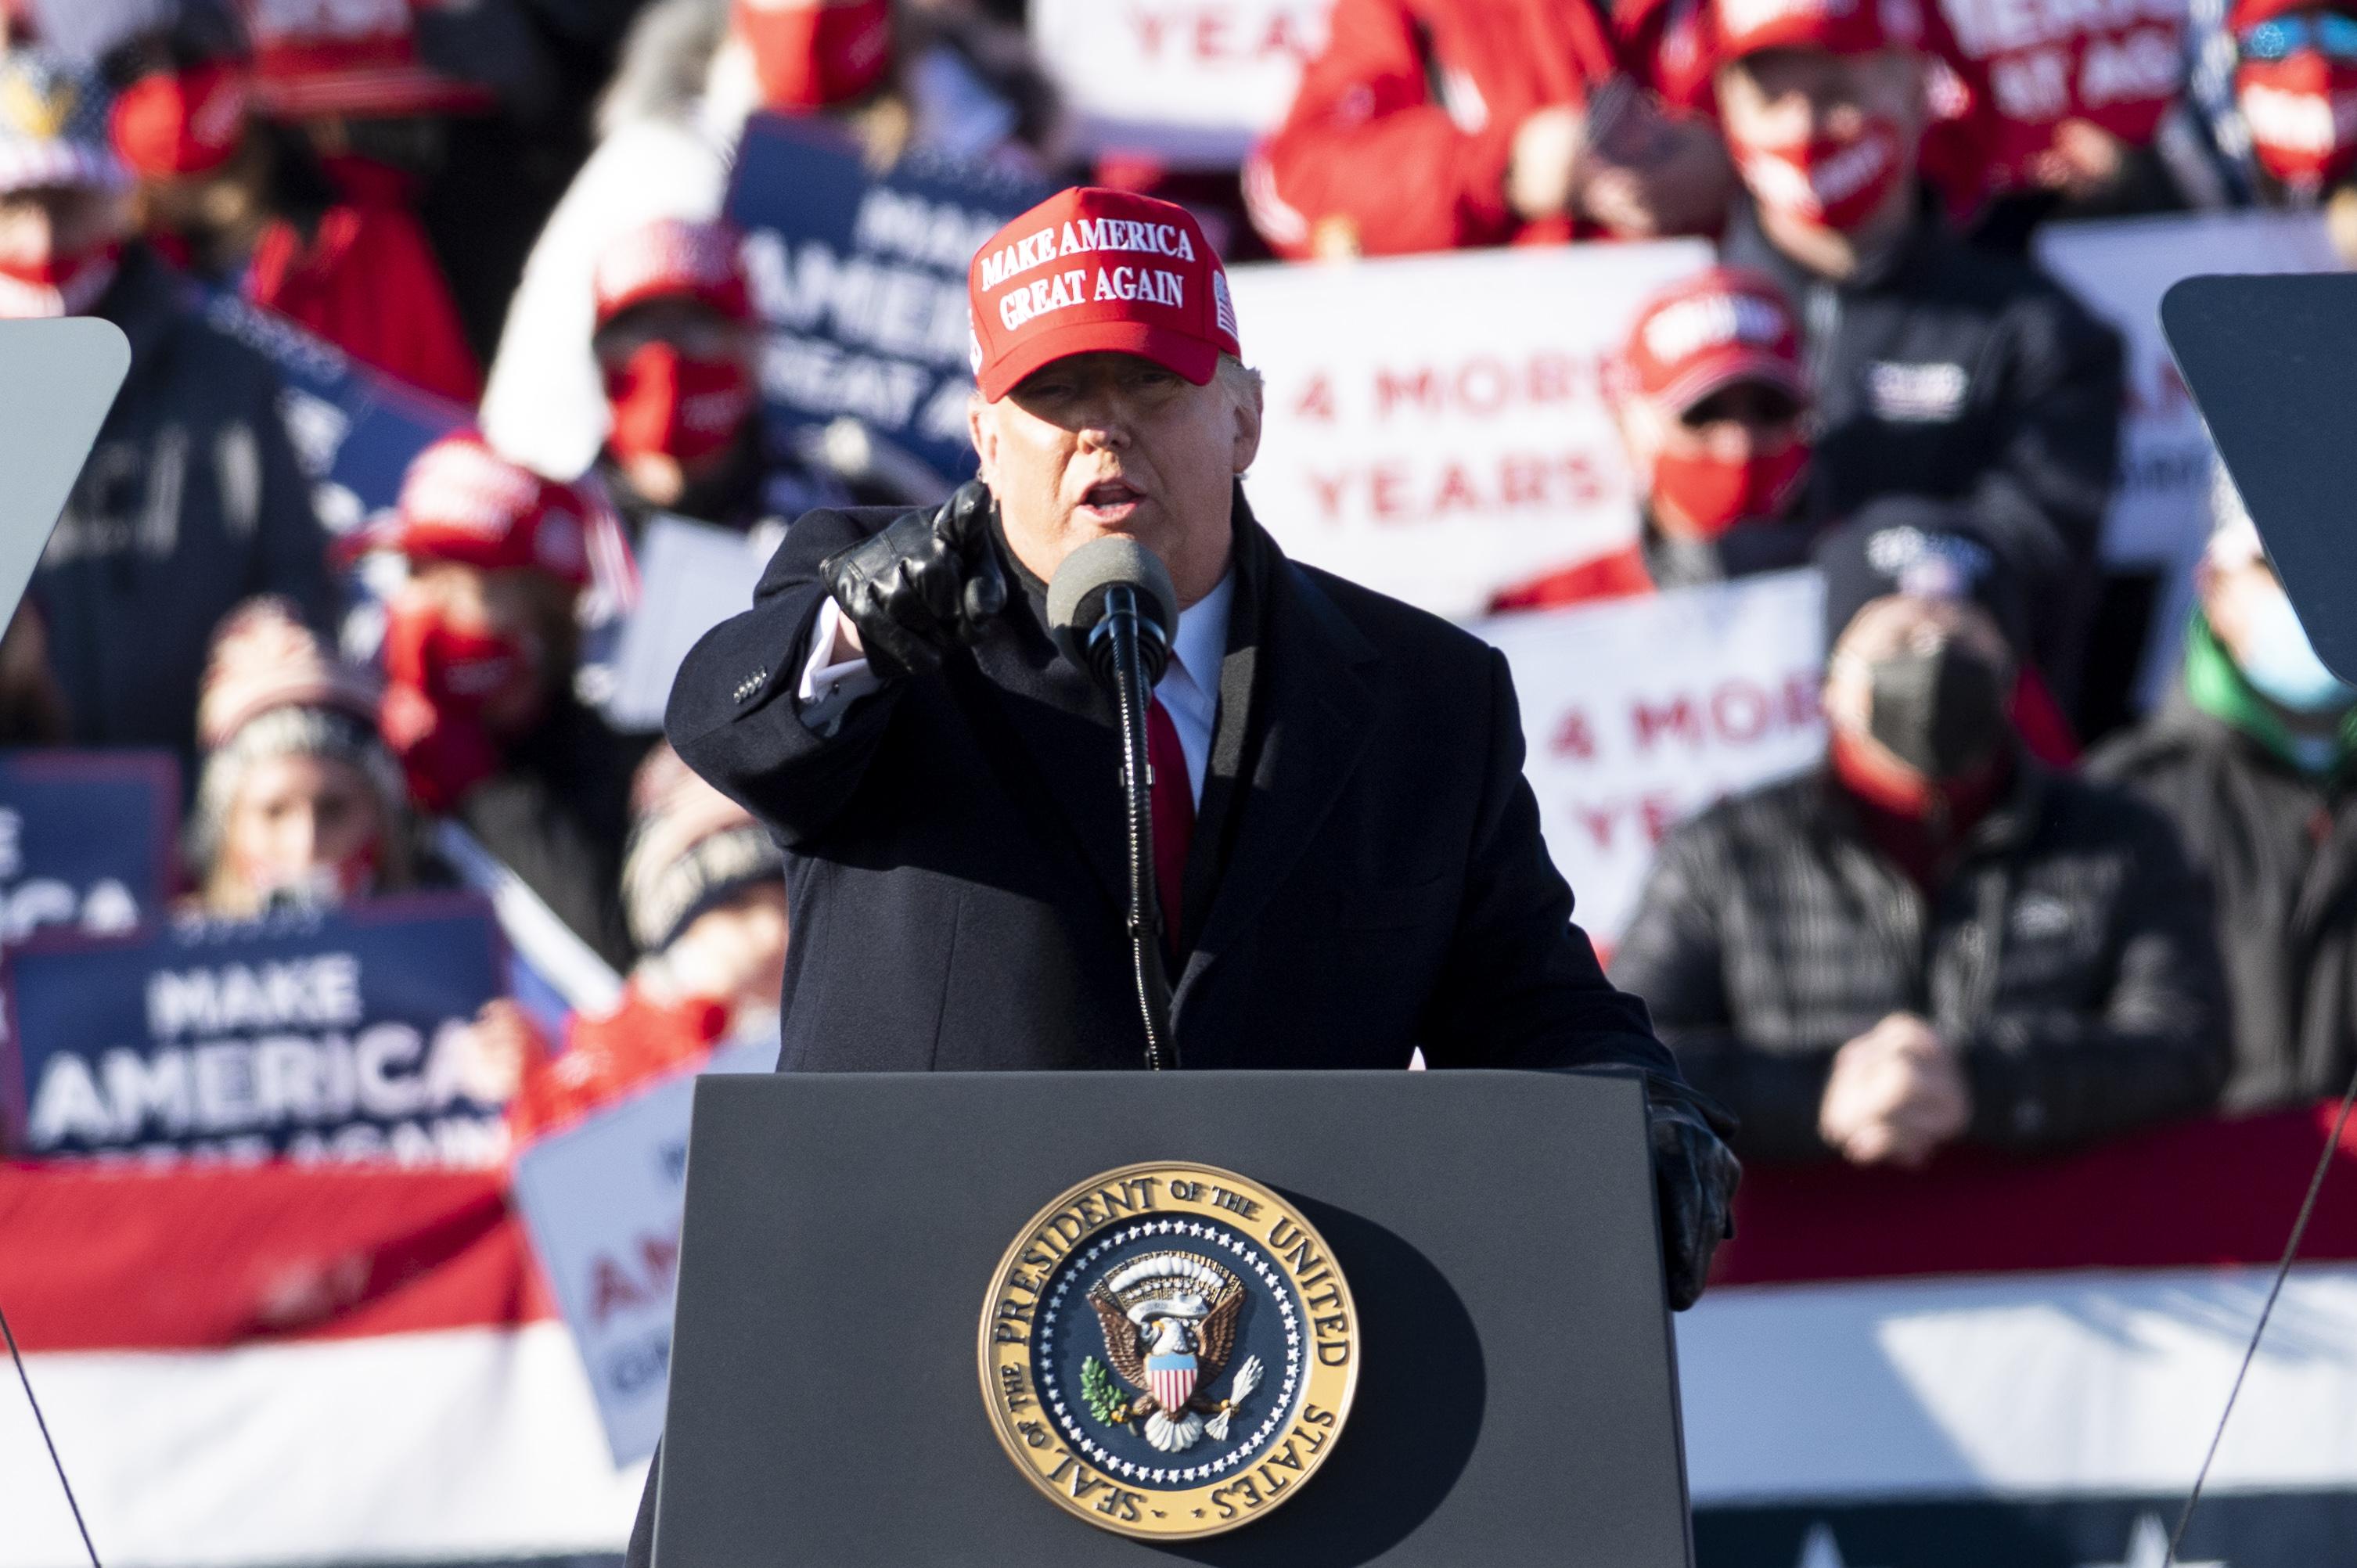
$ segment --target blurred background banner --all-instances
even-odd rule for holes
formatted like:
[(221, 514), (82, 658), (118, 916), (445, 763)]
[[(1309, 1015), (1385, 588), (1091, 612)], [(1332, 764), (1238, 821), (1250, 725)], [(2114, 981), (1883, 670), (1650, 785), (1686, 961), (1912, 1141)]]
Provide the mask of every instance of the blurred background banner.
[(732, 175), (726, 213), (745, 234), (745, 260), (756, 306), (770, 327), (759, 377), (770, 424), (785, 450), (797, 450), (845, 415), (858, 422), (866, 438), (920, 461), (947, 487), (974, 467), (965, 401), (972, 388), (965, 293), (968, 263), (985, 238), (1047, 195), (1047, 187), (1022, 174), (918, 152), (879, 175), (872, 171), (856, 143), (822, 125), (763, 114), (748, 123)]
[(1591, 248), (1521, 249), (1307, 267), (1246, 265), (1230, 272), (1236, 313), (1267, 386), (1262, 449), (1247, 481), (1255, 513), (1287, 553), (1435, 612), (1461, 618), (1481, 614), (1496, 592), (1546, 569), (1622, 547), (1637, 533), (1631, 487), (1598, 381), (1639, 302), (1662, 285), (1707, 265), (1709, 251), (1696, 241)]
[(1144, 155), (1170, 168), (1233, 168), (1257, 139), (1283, 118), (1305, 66), (1326, 45), (1330, 0), (1036, 0), (1029, 6), (1029, 32), (1040, 62), (1062, 94), (1076, 141), (1090, 154)]
[(497, 1097), (477, 1095), (463, 1033), (484, 1004), (507, 992), (500, 944), (489, 907), (469, 894), (438, 894), (378, 901), (346, 911), (287, 914), (252, 923), (185, 923), (111, 938), (50, 932), (6, 954), (16, 1146), (39, 1156), (110, 1154), (168, 1159), (178, 1155), (495, 1165), (506, 1148)]
[(1719, 797), (1807, 768), (1824, 746), (1816, 688), (1823, 660), (1823, 582), (1814, 573), (1794, 571), (1581, 608), (1550, 610), (1498, 618), (1478, 628), (1512, 664), (1527, 746), (1524, 771), (1537, 797), (1549, 851), (1578, 897), (1576, 918), (1598, 943), (1609, 948), (1627, 922), (1661, 837), (1671, 826)]
[[(626, 1101), (528, 1145), (512, 1165), (514, 1203), (581, 1355), (616, 1465), (644, 1461), (655, 1449), (664, 1414), (694, 1073), (674, 1075)], [(775, 1036), (734, 1041), (716, 1049), (701, 1072), (770, 1072), (777, 1063)]]
[(0, 942), (18, 941), (44, 927), (66, 927), (94, 934), (117, 933), (161, 920), (178, 878), (177, 842), (181, 798), (178, 760), (167, 753), (0, 751)]

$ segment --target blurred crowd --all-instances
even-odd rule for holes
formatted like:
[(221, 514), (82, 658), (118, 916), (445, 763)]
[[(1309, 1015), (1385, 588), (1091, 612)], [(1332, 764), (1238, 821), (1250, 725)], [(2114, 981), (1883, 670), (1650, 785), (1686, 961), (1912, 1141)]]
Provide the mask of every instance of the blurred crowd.
[[(2180, 672), (2164, 705), (2126, 725), (2103, 682), (2101, 532), (2120, 458), (2122, 342), (2029, 258), (2039, 227), (2071, 218), (2260, 207), (2319, 212), (2357, 256), (2357, 4), (2199, 0), (1342, 0), (1282, 123), (1234, 169), (1081, 156), (1011, 0), (0, 0), (0, 317), (102, 316), (130, 338), (133, 368), (0, 654), (0, 743), (169, 750), (185, 764), (188, 909), (226, 918), (454, 882), (436, 830), (458, 825), (624, 980), (618, 1006), (558, 1026), (495, 1002), (477, 1031), (520, 1137), (551, 1129), (774, 1016), (790, 933), (777, 844), (662, 746), (603, 712), (594, 667), (632, 607), (630, 545), (664, 513), (756, 537), (823, 503), (920, 498), (773, 443), (760, 413), (760, 321), (722, 200), (743, 127), (760, 112), (832, 122), (880, 169), (914, 152), (1185, 201), (1239, 260), (1705, 236), (1719, 263), (1647, 302), (1605, 379), (1640, 494), (1633, 543), (1501, 591), (1501, 615), (1816, 565), (1827, 585), (1823, 765), (1722, 802), (1671, 832), (1613, 962), (1698, 1085), (1739, 1114), (1749, 1155), (1917, 1164), (1950, 1143), (2053, 1147), (2206, 1109), (2276, 1107), (2339, 1090), (2357, 1063), (2357, 692), (2322, 666), (2222, 472)], [(412, 461), (394, 506), (358, 528), (322, 525), (270, 362), (205, 308), (221, 293), (285, 317), (385, 375), (477, 413)]]

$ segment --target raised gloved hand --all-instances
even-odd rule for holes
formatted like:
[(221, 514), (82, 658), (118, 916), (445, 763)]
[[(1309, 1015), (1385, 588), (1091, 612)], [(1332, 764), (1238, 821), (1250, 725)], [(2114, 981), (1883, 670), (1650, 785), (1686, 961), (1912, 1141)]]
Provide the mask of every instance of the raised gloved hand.
[(975, 480), (962, 487), (935, 512), (912, 511), (894, 521), (877, 534), (822, 562), (820, 575), (839, 607), (856, 627), (872, 668), (886, 678), (933, 670), (950, 647), (977, 641), (983, 624), (1005, 608), (1008, 588), (991, 533), (992, 498), (986, 487)]
[(1672, 1310), (1684, 1311), (1703, 1293), (1717, 1244), (1734, 1236), (1731, 1204), (1741, 1176), (1741, 1165), (1724, 1140), (1735, 1132), (1734, 1120), (1706, 1098), (1683, 1086), (1648, 1074), (1646, 1080), (1649, 1121), (1668, 1294)]

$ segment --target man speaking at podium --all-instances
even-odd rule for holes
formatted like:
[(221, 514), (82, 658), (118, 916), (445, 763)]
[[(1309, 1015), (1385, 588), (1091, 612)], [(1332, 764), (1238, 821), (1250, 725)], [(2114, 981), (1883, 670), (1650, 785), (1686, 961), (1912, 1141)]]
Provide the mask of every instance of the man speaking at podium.
[(1261, 438), (1260, 378), (1243, 366), (1222, 267), (1184, 209), (1123, 192), (1068, 189), (1009, 223), (970, 268), (979, 478), (935, 513), (820, 510), (796, 521), (758, 585), (752, 607), (708, 633), (681, 668), (665, 725), (681, 757), (770, 826), (787, 849), (792, 936), (783, 995), (781, 1070), (1137, 1069), (1149, 1054), (1124, 918), (1130, 875), (1115, 705), (1049, 632), (1047, 585), (1073, 550), (1108, 534), (1128, 535), (1166, 564), (1180, 612), (1147, 719), (1153, 827), (1171, 993), (1162, 1064), (1191, 1069), (1401, 1069), (1419, 1047), (1430, 1066), (1543, 1069), (1627, 1064), (1647, 1074), (1670, 1294), (1680, 1308), (1695, 1297), (1726, 1221), (1736, 1166), (1634, 998), (1606, 980), (1542, 841), (1512, 686), (1501, 654), (1437, 618), (1285, 557), (1254, 517), (1239, 482)]

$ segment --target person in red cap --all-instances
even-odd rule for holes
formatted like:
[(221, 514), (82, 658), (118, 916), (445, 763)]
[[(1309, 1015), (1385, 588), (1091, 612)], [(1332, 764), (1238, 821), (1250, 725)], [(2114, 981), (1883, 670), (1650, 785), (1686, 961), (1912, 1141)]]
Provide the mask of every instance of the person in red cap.
[(382, 726), (421, 809), (455, 817), (614, 968), (626, 968), (633, 950), (619, 906), (619, 851), (628, 825), (629, 775), (644, 746), (615, 735), (574, 695), (578, 596), (590, 581), (587, 539), (597, 499), (577, 487), (552, 483), (500, 457), (470, 432), (442, 438), (418, 454), (405, 475), (388, 542), (408, 559), (410, 575), (389, 605), (382, 654), (387, 682)]
[(481, 374), (442, 271), (410, 206), (413, 181), (388, 165), (350, 152), (349, 116), (448, 101), (426, 93), (425, 74), (404, 99), (388, 98), (383, 72), (371, 75), (368, 97), (311, 73), (295, 91), (282, 59), (290, 46), (268, 34), (259, 57), (228, 0), (187, 0), (163, 27), (136, 35), (109, 50), (102, 69), (120, 88), (110, 115), (111, 144), (135, 180), (135, 209), (142, 234), (175, 262), (300, 324), (371, 366), (419, 388), (471, 406), (481, 391)]
[(1722, 215), (1727, 167), (1706, 119), (1663, 104), (1603, 5), (1556, 0), (1339, 0), (1326, 48), (1306, 70), (1287, 117), (1246, 166), (1243, 189), (1254, 223), (1280, 256), (1392, 253), (1598, 236), (1641, 238), (1709, 231)]
[(1057, 124), (1052, 96), (1015, 29), (965, 5), (891, 6), (879, 0), (651, 0), (635, 22), (597, 114), (597, 143), (539, 234), (507, 311), (483, 398), (483, 429), (500, 450), (545, 474), (580, 474), (597, 458), (608, 415), (589, 340), (595, 328), (593, 275), (600, 254), (619, 237), (662, 217), (705, 222), (720, 218), (736, 148), (748, 117), (761, 111), (830, 122), (856, 139), (873, 167), (887, 167), (907, 152), (923, 152), (1039, 177)]
[(1929, 116), (1924, 19), (1912, 0), (1714, 0), (1717, 96), (1725, 134), (1744, 189), (1729, 220), (1721, 259), (1772, 278), (1799, 309), (1804, 358), (1813, 371), (1817, 431), (1806, 505), (1828, 523), (1881, 508), (1903, 511), (1910, 525), (1981, 536), (1999, 552), (2032, 602), (2032, 659), (2066, 706), (2075, 696), (2095, 584), (2095, 548), (2115, 476), (2124, 372), (2120, 338), (2030, 263), (1968, 247), (1950, 232), (1916, 177)]
[(745, 531), (780, 511), (787, 517), (841, 497), (840, 488), (772, 456), (764, 443), (757, 374), (759, 333), (739, 254), (740, 235), (726, 224), (662, 218), (621, 235), (600, 253), (593, 280), (597, 326), (593, 342), (611, 421), (597, 471), (635, 534), (659, 511)]
[[(781, 1071), (1406, 1067), (1418, 1048), (1433, 1068), (1631, 1065), (1648, 1083), (1671, 1301), (1683, 1307), (1700, 1292), (1738, 1176), (1707, 1105), (1687, 1092), (1636, 1001), (1606, 980), (1541, 838), (1510, 673), (1495, 650), (1446, 622), (1283, 556), (1238, 482), (1259, 450), (1263, 408), (1221, 262), (1182, 207), (1087, 187), (1051, 197), (985, 242), (968, 270), (975, 392), (968, 406), (980, 477), (936, 511), (815, 510), (792, 524), (744, 613), (708, 632), (681, 666), (665, 731), (686, 763), (761, 820), (784, 845), (791, 930), (780, 1012)], [(1178, 613), (1146, 718), (1162, 962), (1177, 983), (1157, 1044), (1141, 1017), (1124, 904), (1126, 855), (1113, 703), (1049, 630), (1048, 586), (1076, 549), (1114, 536), (1135, 542), (1167, 567)]]
[(1765, 276), (1721, 266), (1663, 289), (1641, 307), (1624, 347), (1605, 371), (1605, 387), (1639, 491), (1639, 538), (1620, 550), (1555, 571), (1496, 595), (1492, 611), (1549, 607), (1687, 585), (1804, 564), (1815, 529), (1799, 511), (1810, 459), (1808, 386), (1800, 356), (1798, 323), (1781, 289)]

